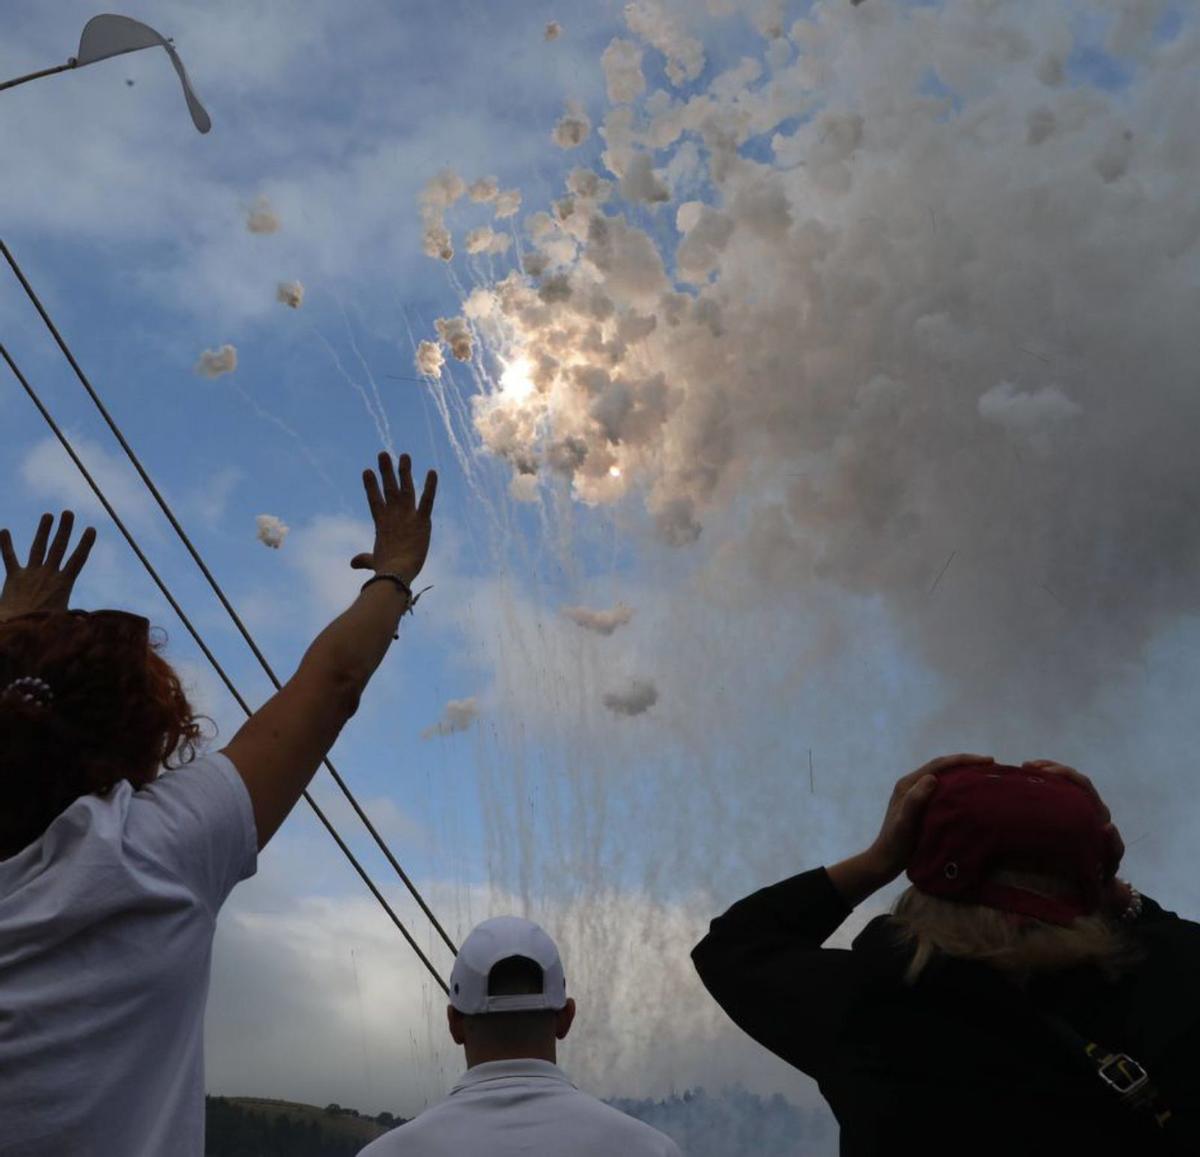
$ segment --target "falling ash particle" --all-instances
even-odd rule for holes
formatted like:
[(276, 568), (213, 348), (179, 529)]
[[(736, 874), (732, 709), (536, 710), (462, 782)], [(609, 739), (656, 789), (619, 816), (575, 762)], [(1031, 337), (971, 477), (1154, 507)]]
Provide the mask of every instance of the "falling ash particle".
[(617, 714), (628, 716), (638, 716), (649, 710), (658, 700), (659, 694), (656, 685), (650, 680), (632, 678), (623, 689), (603, 694), (602, 701), (605, 707)]
[(216, 349), (203, 351), (195, 367), (195, 372), (208, 379), (213, 379), (235, 371), (238, 363), (236, 348), (230, 344), (225, 344)]
[(443, 710), (441, 719), (435, 724), (422, 731), (421, 738), (426, 740), (436, 737), (450, 735), (468, 730), (479, 714), (479, 707), (476, 697), (470, 697), (465, 699), (448, 701)]
[(277, 517), (269, 514), (259, 514), (256, 519), (258, 540), (269, 548), (277, 550), (281, 547), (289, 531), (289, 527)]
[(276, 298), (278, 302), (286, 305), (293, 309), (298, 309), (302, 306), (305, 292), (303, 284), (297, 280), (278, 283)]
[(544, 32), (544, 38), (546, 42), (553, 42), (560, 38), (563, 33), (562, 25), (557, 21), (552, 20), (546, 24)]
[(627, 624), (632, 620), (634, 613), (633, 609), (623, 604), (619, 604), (615, 607), (607, 610), (597, 610), (581, 606), (566, 606), (562, 608), (562, 615), (582, 628), (604, 636), (611, 636), (618, 628)]
[(246, 222), (246, 227), (249, 232), (261, 235), (273, 234), (279, 231), (281, 227), (281, 221), (266, 196), (260, 196), (247, 213)]

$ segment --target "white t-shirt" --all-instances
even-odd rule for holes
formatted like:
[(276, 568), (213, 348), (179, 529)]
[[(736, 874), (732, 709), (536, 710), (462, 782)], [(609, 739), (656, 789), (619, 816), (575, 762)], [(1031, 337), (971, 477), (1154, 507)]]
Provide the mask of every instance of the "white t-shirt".
[(123, 780), (105, 796), (82, 796), (58, 816), (39, 840), (0, 864), (0, 1154), (4, 1157), (202, 1157), (204, 1148), (203, 1024), (216, 914), (234, 886), (255, 872), (257, 839), (249, 795), (232, 762), (215, 753), (177, 771), (168, 771), (139, 792)]
[(527, 1059), (487, 1062), (468, 1069), (447, 1098), (365, 1147), (359, 1157), (565, 1157), (682, 1157), (674, 1141), (661, 1132), (578, 1090), (558, 1066), (542, 1060)]

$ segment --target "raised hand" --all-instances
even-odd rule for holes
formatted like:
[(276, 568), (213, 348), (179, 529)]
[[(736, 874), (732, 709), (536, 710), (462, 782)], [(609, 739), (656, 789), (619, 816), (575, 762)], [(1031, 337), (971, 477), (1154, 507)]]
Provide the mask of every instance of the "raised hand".
[(351, 567), (399, 575), (410, 585), (423, 567), (429, 547), (431, 532), (431, 517), (437, 490), (437, 473), (431, 470), (427, 474), (420, 502), (416, 501), (410, 458), (406, 453), (399, 456), (399, 477), (387, 452), (379, 455), (378, 478), (373, 470), (364, 471), (363, 482), (375, 530), (374, 549), (369, 553), (360, 553), (351, 562)]
[(96, 530), (91, 527), (86, 528), (74, 550), (64, 563), (74, 524), (74, 514), (64, 510), (52, 542), (50, 536), (54, 521), (52, 514), (43, 515), (36, 530), (26, 564), (21, 566), (14, 550), (12, 537), (8, 529), (0, 529), (0, 552), (5, 572), (5, 582), (0, 597), (0, 620), (38, 611), (66, 611), (75, 582), (86, 563), (96, 538)]

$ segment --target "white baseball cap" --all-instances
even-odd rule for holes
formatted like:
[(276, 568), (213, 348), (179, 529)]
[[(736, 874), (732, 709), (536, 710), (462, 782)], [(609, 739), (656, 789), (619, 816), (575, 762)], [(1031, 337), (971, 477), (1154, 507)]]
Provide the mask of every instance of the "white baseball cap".
[[(535, 923), (514, 916), (501, 916), (484, 921), (474, 928), (461, 945), (450, 978), (450, 1004), (461, 1013), (472, 1015), (496, 1012), (563, 1009), (567, 1000), (564, 970), (556, 945), (546, 932)], [(493, 966), (512, 957), (528, 958), (542, 968), (543, 988), (540, 993), (501, 995), (488, 995), (488, 980)]]

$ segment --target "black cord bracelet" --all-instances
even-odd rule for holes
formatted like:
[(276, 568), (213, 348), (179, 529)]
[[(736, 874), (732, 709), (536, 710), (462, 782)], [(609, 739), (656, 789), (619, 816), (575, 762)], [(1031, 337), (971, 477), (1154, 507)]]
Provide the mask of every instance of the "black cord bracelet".
[[(408, 606), (401, 616), (414, 613), (415, 606), (422, 595), (432, 588), (431, 585), (414, 594), (408, 582), (400, 574), (393, 572), (378, 572), (363, 583), (359, 593), (363, 592), (372, 584), (381, 581), (390, 581), (403, 593), (407, 596)], [(398, 632), (393, 635), (393, 640), (398, 640), (399, 636)]]

